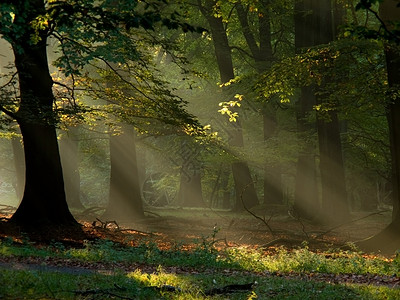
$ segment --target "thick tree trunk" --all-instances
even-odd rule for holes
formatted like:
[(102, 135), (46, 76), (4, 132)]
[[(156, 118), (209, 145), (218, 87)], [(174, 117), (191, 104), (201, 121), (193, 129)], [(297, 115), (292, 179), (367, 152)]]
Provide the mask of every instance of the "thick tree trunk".
[(178, 201), (182, 206), (189, 207), (206, 207), (202, 196), (201, 173), (196, 173), (188, 175), (186, 172), (182, 172), (181, 175), (179, 191), (178, 196)]
[(26, 181), (24, 193), (21, 203), (14, 215), (12, 216), (11, 221), (26, 229), (34, 230), (35, 227), (48, 226), (61, 226), (77, 224), (73, 217), (69, 212), (65, 196), (61, 164), (59, 155), (56, 132), (54, 126), (43, 124), (38, 124), (28, 123), (21, 121), (20, 126), (23, 137), (26, 167)]
[[(216, 2), (212, 0), (206, 0), (204, 7), (200, 0), (198, 2), (202, 13), (209, 23), (213, 40), (216, 58), (220, 74), (221, 83), (226, 83), (235, 78), (233, 67), (231, 52), (225, 28), (221, 17), (215, 17), (212, 11)], [(240, 161), (232, 163), (232, 170), (235, 186), (236, 202), (235, 209), (243, 209), (243, 204), (248, 208), (253, 207), (259, 203), (258, 198), (248, 164), (243, 161)], [(230, 137), (229, 144), (234, 147), (243, 147), (243, 136), (240, 121), (232, 122), (232, 127), (229, 133)]]
[[(392, 222), (386, 228), (376, 235), (364, 241), (357, 243), (360, 248), (366, 251), (383, 251), (381, 252), (392, 254), (400, 248), (400, 212), (399, 208), (400, 204), (400, 119), (400, 99), (397, 95), (388, 106), (388, 120), (390, 140), (391, 160), (392, 169), (393, 205), (394, 203)], [(400, 84), (400, 56), (398, 50), (399, 45), (387, 44), (385, 48), (386, 63), (388, 82), (390, 87), (398, 87)], [(380, 16), (391, 30), (390, 22), (400, 20), (400, 8), (397, 7), (398, 1), (392, 0), (385, 0), (380, 6)]]
[(135, 132), (131, 126), (125, 125), (123, 131), (118, 135), (110, 135), (110, 157), (111, 165), (109, 202), (106, 211), (102, 217), (106, 220), (112, 220), (126, 222), (132, 222), (138, 219), (144, 218), (143, 204), (141, 198), (140, 187), (137, 164), (135, 138)]
[(326, 120), (324, 116), (317, 116), (318, 120), (317, 122), (319, 143), (320, 159), (321, 186), (322, 198), (322, 213), (324, 220), (332, 222), (342, 222), (348, 220), (349, 216), (349, 211), (345, 179), (344, 166), (342, 155), (342, 150), (339, 123), (336, 110), (332, 110), (328, 112), (330, 120)]
[[(64, 189), (62, 170), (56, 134), (53, 107), (52, 79), (49, 72), (46, 49), (46, 33), (40, 33), (41, 40), (35, 45), (30, 44), (32, 34), (36, 34), (28, 30), (19, 40), (13, 41), (13, 48), (16, 68), (18, 72), (20, 93), (20, 106), (16, 116), (22, 134), (24, 147), (26, 170), (26, 180), (24, 194), (20, 205), (12, 217), (10, 222), (20, 226), (25, 230), (35, 230), (45, 226), (54, 227), (78, 224), (68, 209)], [(31, 28), (30, 20), (32, 20), (40, 13), (44, 6), (43, 1), (31, 1), (32, 9), (27, 16), (15, 15), (16, 21), (24, 22), (26, 28)]]

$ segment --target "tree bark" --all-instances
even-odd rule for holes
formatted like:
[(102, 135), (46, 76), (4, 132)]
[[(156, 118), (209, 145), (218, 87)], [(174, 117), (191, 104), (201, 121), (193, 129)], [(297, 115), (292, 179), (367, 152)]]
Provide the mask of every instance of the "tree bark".
[(17, 210), (9, 221), (27, 230), (33, 231), (46, 226), (52, 228), (60, 226), (78, 225), (68, 208), (64, 190), (64, 183), (55, 127), (55, 121), (53, 107), (52, 79), (49, 72), (46, 49), (46, 32), (39, 32), (40, 41), (35, 44), (31, 44), (31, 35), (36, 34), (31, 26), (31, 21), (44, 11), (44, 2), (39, 0), (33, 0), (29, 2), (30, 9), (25, 16), (20, 12), (15, 13), (15, 22), (19, 24), (24, 23), (23, 35), (17, 40), (13, 40), (12, 44), (15, 60), (15, 65), (18, 72), (20, 93), (20, 104), (19, 109), (15, 116), (20, 127), (23, 139), (26, 169), (26, 180), (23, 198)]
[[(394, 204), (392, 216), (392, 222), (378, 234), (357, 244), (362, 249), (366, 251), (383, 251), (381, 252), (392, 254), (400, 248), (400, 196), (399, 192), (400, 186), (400, 99), (397, 93), (388, 105), (387, 110), (390, 140), (391, 160), (392, 171), (393, 203)], [(399, 45), (385, 44), (385, 50), (387, 74), (389, 87), (399, 87), (400, 83), (400, 56), (398, 50)], [(385, 0), (380, 6), (379, 13), (381, 18), (386, 24), (390, 31), (392, 28), (390, 22), (394, 21), (397, 22), (400, 20), (400, 8), (397, 7), (398, 1), (392, 0)]]

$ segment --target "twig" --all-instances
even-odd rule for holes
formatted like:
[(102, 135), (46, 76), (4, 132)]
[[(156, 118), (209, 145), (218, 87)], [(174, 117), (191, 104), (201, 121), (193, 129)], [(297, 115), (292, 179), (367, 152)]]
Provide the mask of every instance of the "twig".
[(309, 236), (305, 229), (305, 226), (303, 222), (300, 217), (300, 216), (296, 215), (298, 216), (292, 214), (291, 212), (288, 212), (289, 216), (296, 220), (298, 222), (299, 222), (302, 228), (302, 232), (303, 232), (307, 239), (308, 241), (310, 237)]
[(120, 230), (120, 228), (117, 222), (115, 221), (103, 221), (98, 218), (95, 219), (98, 220), (96, 221), (95, 221), (91, 224), (95, 227), (96, 225), (97, 221), (101, 224), (101, 228), (106, 229), (108, 225), (113, 224), (117, 227), (118, 230)]

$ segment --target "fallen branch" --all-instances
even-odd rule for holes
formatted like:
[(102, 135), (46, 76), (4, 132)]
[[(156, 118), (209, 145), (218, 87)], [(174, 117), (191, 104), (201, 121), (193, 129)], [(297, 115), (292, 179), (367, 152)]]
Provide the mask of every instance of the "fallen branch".
[[(146, 235), (153, 235), (153, 233), (146, 232), (135, 229), (129, 228), (120, 228), (120, 227), (116, 221), (103, 221), (98, 218), (95, 219), (97, 220), (92, 223), (93, 228), (94, 227), (99, 227), (103, 229), (110, 229), (109, 226), (110, 225), (115, 225), (116, 227), (116, 229), (115, 230), (119, 232), (128, 231), (134, 231), (141, 234)], [(97, 223), (100, 223), (101, 226), (97, 226)]]
[[(93, 227), (100, 227), (104, 229), (108, 228), (108, 226), (114, 224), (119, 231), (120, 228), (117, 222), (115, 221), (103, 221), (98, 218), (95, 219), (98, 221), (94, 221), (92, 224)], [(102, 225), (100, 226), (96, 226), (97, 222), (98, 222)]]

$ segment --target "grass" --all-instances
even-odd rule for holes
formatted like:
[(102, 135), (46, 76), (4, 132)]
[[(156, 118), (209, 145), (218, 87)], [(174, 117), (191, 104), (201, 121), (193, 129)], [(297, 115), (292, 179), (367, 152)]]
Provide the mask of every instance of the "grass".
[[(16, 244), (10, 239), (3, 240), (0, 244), (0, 257), (19, 258), (35, 257), (44, 259), (50, 257), (63, 259), (72, 266), (81, 262), (88, 262), (120, 266), (138, 263), (158, 267), (150, 274), (139, 270), (129, 273), (117, 269), (110, 275), (97, 273), (89, 274), (72, 274), (56, 271), (0, 269), (0, 299), (178, 299), (396, 299), (400, 299), (400, 289), (356, 284), (333, 284), (328, 281), (322, 282), (300, 278), (302, 274), (374, 274), (384, 276), (400, 276), (400, 256), (390, 260), (378, 256), (366, 257), (355, 251), (331, 251), (327, 253), (316, 253), (309, 250), (305, 244), (302, 248), (291, 250), (281, 248), (273, 255), (269, 255), (260, 250), (241, 248), (230, 248), (218, 251), (213, 245), (215, 233), (209, 237), (204, 239), (197, 244), (197, 248), (187, 251), (178, 246), (174, 249), (161, 250), (154, 244), (149, 242), (136, 247), (122, 247), (110, 241), (88, 242), (80, 249), (72, 248), (68, 249), (59, 243), (40, 248), (26, 240), (23, 244)], [(220, 295), (207, 295), (207, 291), (213, 288), (234, 284), (244, 284), (256, 282), (255, 289)], [(186, 268), (187, 272), (173, 272), (171, 267), (178, 269)], [(283, 275), (292, 273), (300, 274), (292, 279)], [(166, 291), (163, 287), (175, 287), (174, 291)]]
[[(98, 274), (88, 275), (75, 275), (52, 272), (3, 270), (0, 274), (0, 299), (108, 299), (112, 298), (119, 299), (260, 299), (399, 299), (400, 293), (398, 289), (361, 285), (344, 285), (310, 281), (292, 280), (276, 277), (269, 278), (249, 275), (239, 275), (225, 276), (221, 273), (209, 274), (193, 274), (189, 275), (169, 274), (160, 270), (153, 274), (146, 274), (139, 271), (126, 274), (102, 275)], [(204, 291), (215, 286), (215, 280), (220, 285), (235, 284), (247, 282), (251, 280), (257, 280), (258, 284), (253, 291), (234, 293), (226, 295), (205, 296)], [(165, 285), (177, 287), (178, 291), (170, 292), (161, 289)]]

